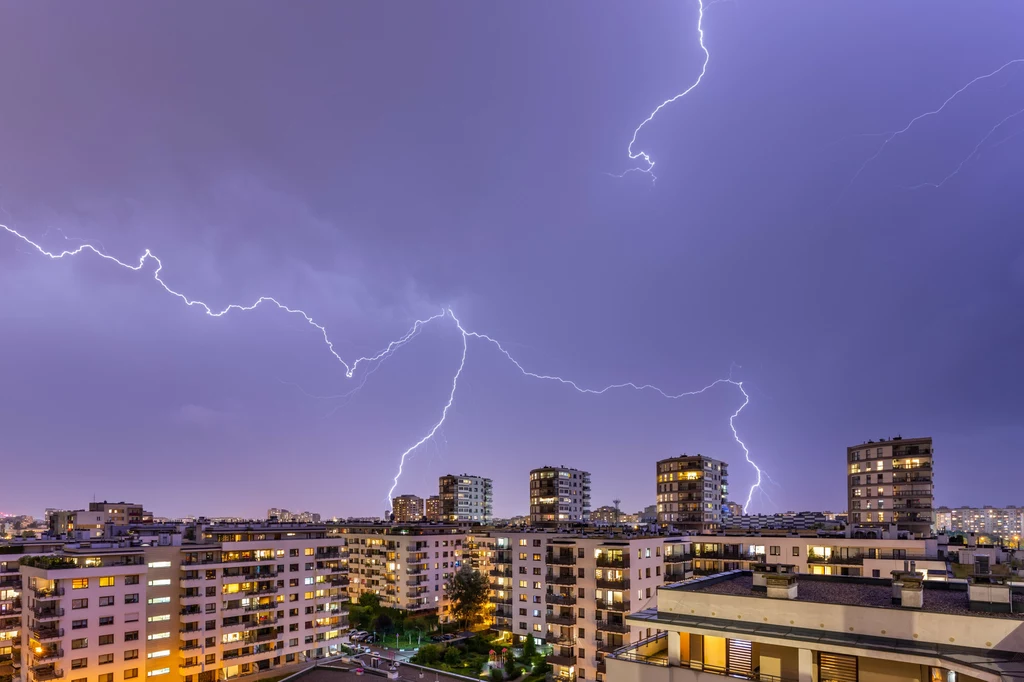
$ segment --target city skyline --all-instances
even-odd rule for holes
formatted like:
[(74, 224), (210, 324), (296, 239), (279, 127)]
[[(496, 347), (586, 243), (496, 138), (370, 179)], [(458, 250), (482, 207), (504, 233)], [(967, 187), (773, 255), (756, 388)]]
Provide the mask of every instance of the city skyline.
[[(302, 309), (327, 329), (342, 358), (370, 357), (438, 310), (451, 308), (469, 331), (491, 334), (526, 370), (595, 389), (633, 381), (679, 395), (730, 377), (735, 382), (677, 400), (630, 389), (591, 395), (524, 375), (492, 344), (467, 342), (452, 323), (426, 326), (386, 362), (349, 378), (302, 318), (269, 308), (212, 320), (153, 285), (153, 260), (128, 273), (93, 255), (53, 262), (0, 231), (0, 376), (9, 388), (0, 399), (0, 456), (11, 479), (31, 481), (46, 467), (63, 473), (47, 485), (5, 490), (4, 511), (35, 514), (73, 498), (142, 499), (156, 515), (258, 516), (271, 506), (345, 517), (382, 512), (403, 451), (432, 433), (408, 460), (394, 495), (415, 491), (449, 470), (492, 477), (495, 517), (525, 513), (530, 469), (561, 465), (591, 472), (593, 509), (620, 498), (630, 511), (653, 504), (655, 461), (696, 452), (729, 463), (730, 498), (742, 503), (756, 478), (730, 425), (773, 481), (751, 499), (751, 513), (844, 507), (844, 449), (872, 438), (932, 436), (938, 461), (964, 461), (984, 451), (996, 466), (1014, 466), (1021, 400), (1012, 388), (1023, 374), (1024, 246), (1012, 180), (1021, 176), (1020, 64), (1011, 65), (1024, 8), (1005, 5), (980, 15), (950, 2), (933, 16), (895, 7), (881, 24), (870, 8), (841, 4), (798, 13), (756, 3), (715, 3), (703, 9), (703, 52), (697, 33), (698, 2), (626, 7), (612, 3), (544, 8), (541, 22), (512, 7), (411, 8), (399, 18), (371, 6), (321, 6), (302, 14), (260, 3), (241, 27), (233, 8), (136, 6), (113, 18), (87, 8), (11, 7), (0, 27), (0, 72), (10, 104), (0, 134), (0, 221), (54, 252), (90, 243), (125, 264), (158, 253), (168, 285), (217, 309), (267, 296)], [(938, 468), (934, 505), (1018, 504), (1012, 478), (977, 467), (955, 472)], [(658, 180), (628, 170), (628, 138), (658, 104), (686, 89), (702, 73), (700, 86), (644, 124), (633, 147), (657, 162)], [(991, 73), (938, 113), (899, 131), (979, 77)], [(503, 40), (484, 39), (498, 25)]]

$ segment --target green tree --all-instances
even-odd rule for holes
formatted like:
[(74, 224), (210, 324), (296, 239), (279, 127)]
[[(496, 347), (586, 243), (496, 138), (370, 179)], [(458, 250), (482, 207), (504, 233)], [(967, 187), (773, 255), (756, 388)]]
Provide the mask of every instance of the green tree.
[(537, 650), (535, 640), (532, 635), (527, 635), (523, 644), (522, 660), (532, 667), (535, 656), (536, 658)]
[(512, 679), (517, 668), (516, 663), (514, 656), (510, 652), (505, 661), (504, 669), (509, 679)]
[(487, 602), (490, 591), (488, 579), (481, 573), (468, 566), (464, 566), (459, 571), (453, 574), (446, 585), (447, 594), (451, 604), (452, 615), (466, 626), (473, 624), (482, 618), (484, 607)]
[(458, 648), (450, 646), (444, 651), (444, 662), (448, 665), (453, 667), (459, 664), (461, 659), (461, 656)]
[(393, 625), (392, 618), (386, 613), (380, 613), (373, 622), (373, 626), (374, 630), (385, 634), (391, 632)]
[(497, 668), (491, 668), (489, 674), (490, 682), (503, 682), (504, 678), (504, 674), (502, 673), (501, 669)]
[(358, 601), (360, 606), (370, 609), (375, 615), (380, 608), (380, 599), (378, 595), (370, 592), (365, 592), (359, 596)]

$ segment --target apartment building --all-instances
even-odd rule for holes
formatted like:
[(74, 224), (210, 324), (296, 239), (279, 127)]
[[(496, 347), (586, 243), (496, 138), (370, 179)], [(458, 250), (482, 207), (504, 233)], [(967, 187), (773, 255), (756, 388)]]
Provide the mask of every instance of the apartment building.
[(435, 495), (427, 498), (425, 502), (425, 514), (427, 522), (441, 522), (443, 519), (443, 508), (440, 496)]
[(723, 517), (723, 530), (741, 530), (749, 532), (754, 532), (764, 530), (810, 530), (814, 529), (833, 530), (841, 530), (845, 524), (830, 517), (824, 512), (785, 512), (774, 514), (764, 514), (750, 515), (744, 514), (734, 515), (728, 514)]
[(555, 678), (604, 679), (603, 655), (637, 638), (623, 619), (629, 611), (650, 602), (661, 585), (690, 577), (684, 539), (659, 536), (632, 536), (594, 531), (588, 533), (536, 530), (504, 532), (495, 530), (489, 533), (493, 542), (493, 555), (490, 571), (494, 612), (494, 629), (516, 639), (532, 637), (553, 647), (549, 660), (553, 667)]
[(439, 496), (441, 504), (441, 519), (446, 522), (469, 522), (485, 524), (490, 523), (493, 515), (493, 488), (491, 479), (467, 474), (455, 475), (439, 476)]
[(425, 514), (424, 509), (424, 500), (416, 495), (407, 494), (395, 497), (392, 501), (392, 507), (393, 521), (396, 523), (416, 523), (421, 521)]
[(715, 531), (721, 528), (723, 509), (728, 502), (728, 466), (725, 462), (698, 454), (694, 456), (683, 455), (658, 461), (656, 465), (656, 485), (658, 522), (661, 526), (693, 531)]
[(107, 514), (109, 521), (118, 526), (125, 526), (143, 523), (144, 516), (147, 514), (144, 510), (142, 505), (133, 503), (123, 502), (104, 502), (90, 502), (88, 509), (89, 512), (102, 512)]
[(110, 514), (103, 510), (53, 510), (47, 514), (48, 533), (53, 537), (85, 539), (94, 538), (102, 538), (105, 534), (106, 525), (112, 521)]
[(1000, 539), (1004, 542), (1012, 542), (1016, 544), (1024, 533), (1024, 507), (1011, 506), (1000, 508), (988, 506), (982, 507), (962, 507), (952, 508), (943, 506), (935, 509), (936, 531), (967, 533), (974, 533)]
[(918, 576), (898, 573), (878, 579), (798, 575), (788, 573), (735, 571), (661, 589), (654, 604), (627, 616), (628, 624), (651, 635), (607, 656), (608, 678), (617, 682), (709, 682), (713, 679), (788, 680), (835, 682), (1006, 682), (1023, 677), (1019, 653), (1024, 647), (1024, 600), (1006, 584), (991, 578), (953, 586), (922, 581)]
[[(18, 556), (19, 634), (12, 651), (16, 673), (11, 678), (24, 682), (43, 682), (63, 678), (78, 681), (111, 682), (145, 677), (182, 682), (208, 682), (285, 669), (338, 650), (341, 632), (347, 628), (345, 585), (348, 581), (343, 538), (327, 538), (324, 526), (249, 524), (226, 526), (194, 526), (195, 541), (183, 541), (181, 533), (163, 533), (156, 542), (125, 539), (117, 541), (68, 543), (53, 552)], [(13, 562), (6, 561), (0, 574), (3, 586), (13, 584)], [(4, 550), (11, 553), (39, 551), (34, 545), (11, 545)]]
[(892, 525), (921, 537), (933, 534), (935, 519), (933, 515), (933, 451), (931, 438), (905, 439), (898, 437), (890, 440), (872, 441), (847, 448), (847, 470), (849, 523), (856, 526), (869, 527), (885, 527)]
[(352, 601), (357, 601), (361, 594), (369, 592), (379, 596), (381, 604), (413, 613), (436, 614), (443, 619), (447, 618), (449, 607), (445, 591), (445, 583), (462, 565), (468, 537), (465, 529), (453, 526), (427, 526), (388, 524), (340, 524), (332, 527), (332, 534), (345, 539), (349, 554), (348, 562), (349, 578), (348, 593)]
[(564, 467), (543, 467), (530, 471), (530, 513), (531, 525), (537, 527), (550, 527), (583, 523), (588, 520), (590, 511), (590, 472)]

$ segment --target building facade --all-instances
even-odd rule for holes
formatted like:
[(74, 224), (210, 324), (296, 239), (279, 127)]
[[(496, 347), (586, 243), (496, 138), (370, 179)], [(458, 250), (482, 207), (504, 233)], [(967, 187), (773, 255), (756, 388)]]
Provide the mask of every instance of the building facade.
[(441, 522), (443, 519), (443, 508), (440, 496), (435, 495), (427, 498), (425, 502), (425, 515), (428, 522)]
[(530, 471), (530, 511), (531, 525), (539, 527), (548, 527), (583, 523), (589, 519), (590, 507), (590, 472), (564, 467), (543, 467)]
[(975, 507), (940, 507), (935, 510), (936, 524), (936, 531), (967, 533), (973, 533), (1016, 543), (1024, 533), (1024, 507), (1011, 506), (1001, 508), (986, 506), (981, 508)]
[(143, 518), (146, 513), (141, 504), (130, 503), (126, 502), (104, 502), (92, 502), (89, 504), (88, 511), (93, 512), (102, 512), (107, 514), (109, 521), (118, 526), (125, 526), (143, 523)]
[(413, 523), (420, 522), (425, 515), (424, 500), (416, 495), (407, 494), (395, 497), (392, 502), (392, 507), (393, 521), (397, 523)]
[(439, 496), (441, 503), (441, 517), (444, 522), (466, 522), (486, 524), (490, 522), (493, 516), (493, 488), (491, 479), (482, 477), (464, 474), (460, 475), (447, 475), (439, 477)]
[(728, 467), (725, 462), (698, 454), (694, 456), (683, 455), (659, 461), (656, 465), (656, 487), (658, 515), (658, 523), (665, 528), (670, 527), (680, 530), (703, 531), (716, 531), (721, 528), (723, 509), (727, 503), (728, 489)]
[(874, 441), (846, 448), (849, 525), (865, 527), (886, 527), (894, 525), (899, 529), (923, 537), (934, 533), (933, 447), (931, 438), (897, 439)]
[[(347, 629), (346, 592), (347, 575), (343, 538), (327, 538), (325, 527), (251, 524), (234, 526), (194, 526), (194, 541), (172, 531), (150, 541), (130, 540), (69, 543), (41, 554), (42, 545), (11, 546), (6, 551), (19, 557), (0, 566), (0, 600), (17, 589), (17, 633), (11, 655), (15, 662), (12, 682), (46, 682), (57, 679), (109, 682), (147, 678), (185, 682), (208, 682), (284, 670), (339, 651), (341, 632)], [(4, 629), (16, 623), (0, 609)]]

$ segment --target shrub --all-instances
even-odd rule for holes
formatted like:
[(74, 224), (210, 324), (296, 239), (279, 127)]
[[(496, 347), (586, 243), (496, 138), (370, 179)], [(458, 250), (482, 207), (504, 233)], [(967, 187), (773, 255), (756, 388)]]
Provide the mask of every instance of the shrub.
[(491, 668), (489, 676), (491, 682), (503, 682), (504, 678), (503, 672), (498, 668)]
[(455, 647), (448, 647), (444, 653), (444, 663), (450, 666), (454, 666), (459, 664), (461, 660), (461, 655), (459, 649)]

